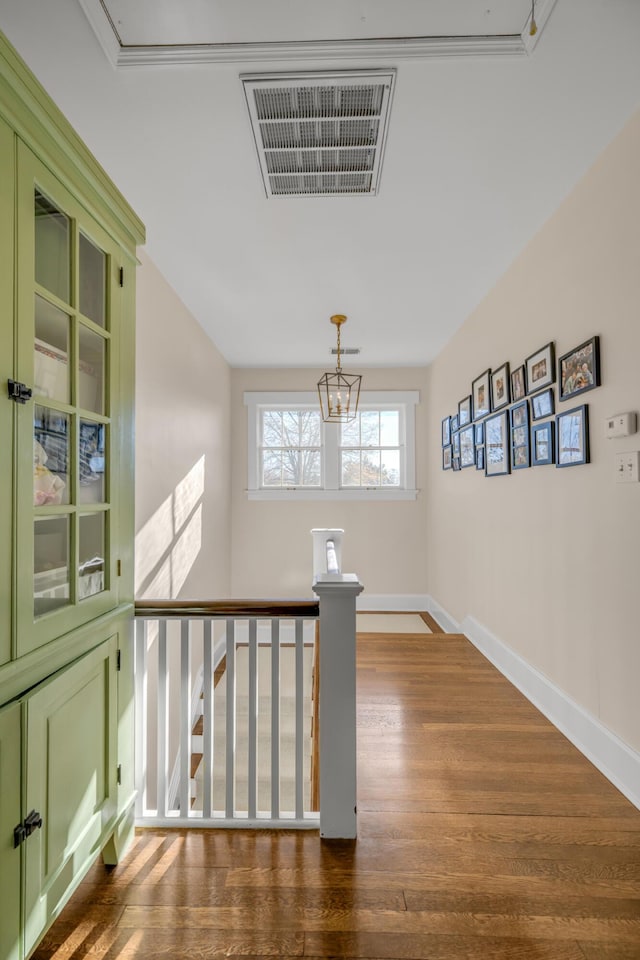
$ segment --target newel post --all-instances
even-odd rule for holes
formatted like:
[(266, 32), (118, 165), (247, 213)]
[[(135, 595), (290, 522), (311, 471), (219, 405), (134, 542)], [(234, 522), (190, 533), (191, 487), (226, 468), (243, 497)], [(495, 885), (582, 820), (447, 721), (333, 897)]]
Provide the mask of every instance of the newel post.
[(364, 589), (354, 574), (330, 574), (316, 577), (313, 588), (320, 601), (319, 673), (320, 715), (319, 785), (320, 791), (320, 836), (324, 838), (356, 838), (357, 829), (356, 792), (356, 598)]

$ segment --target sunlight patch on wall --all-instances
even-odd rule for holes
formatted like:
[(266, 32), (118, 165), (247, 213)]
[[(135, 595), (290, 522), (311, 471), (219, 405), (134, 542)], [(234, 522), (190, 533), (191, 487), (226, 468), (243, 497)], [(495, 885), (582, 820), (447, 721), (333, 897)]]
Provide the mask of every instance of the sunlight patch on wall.
[(135, 544), (135, 596), (153, 599), (175, 599), (185, 582), (202, 547), (202, 498), (204, 493), (205, 471), (204, 454), (194, 465), (136, 535)]

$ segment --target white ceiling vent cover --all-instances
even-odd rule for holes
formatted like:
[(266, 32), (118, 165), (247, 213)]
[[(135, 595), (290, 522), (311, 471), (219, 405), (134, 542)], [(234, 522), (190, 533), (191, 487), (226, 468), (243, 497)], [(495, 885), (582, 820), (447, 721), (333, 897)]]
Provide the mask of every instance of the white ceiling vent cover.
[(373, 195), (378, 191), (395, 75), (395, 70), (332, 72), (269, 76), (243, 75), (242, 78), (267, 197)]

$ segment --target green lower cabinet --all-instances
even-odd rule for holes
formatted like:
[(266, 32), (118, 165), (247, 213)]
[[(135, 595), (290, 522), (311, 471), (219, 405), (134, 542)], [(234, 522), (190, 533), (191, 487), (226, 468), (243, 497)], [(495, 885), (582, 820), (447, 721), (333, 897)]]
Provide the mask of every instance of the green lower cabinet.
[(27, 755), (26, 768), (25, 812), (35, 811), (42, 819), (42, 824), (23, 843), (25, 869), (25, 957), (30, 952), (101, 849), (107, 832), (115, 823), (117, 790), (116, 637), (112, 637), (40, 686), (25, 698)]
[(22, 955), (20, 949), (20, 886), (21, 852), (19, 848), (14, 847), (14, 828), (20, 823), (21, 805), (20, 799), (21, 767), (21, 708), (19, 704), (12, 704), (0, 710), (0, 956), (1, 960), (18, 960)]

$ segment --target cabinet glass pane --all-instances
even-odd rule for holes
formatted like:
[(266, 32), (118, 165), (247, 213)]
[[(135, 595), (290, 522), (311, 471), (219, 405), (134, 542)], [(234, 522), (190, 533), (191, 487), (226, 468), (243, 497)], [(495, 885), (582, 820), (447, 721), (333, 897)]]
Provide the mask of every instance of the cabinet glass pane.
[(100, 335), (93, 332), (81, 325), (79, 331), (79, 407), (101, 414), (104, 413), (104, 396), (103, 392), (105, 359), (105, 341)]
[(34, 525), (34, 614), (37, 616), (70, 604), (69, 558), (70, 546), (69, 547), (70, 529), (69, 516), (36, 519)]
[(65, 403), (70, 402), (69, 347), (70, 316), (37, 295), (35, 301), (34, 382), (34, 392), (39, 395)]
[(35, 506), (58, 504), (65, 504), (69, 502), (69, 452), (70, 416), (37, 404), (34, 407), (34, 496), (33, 501)]
[(81, 233), (79, 240), (79, 284), (80, 310), (82, 314), (101, 326), (105, 326), (106, 255)]
[(79, 435), (79, 503), (100, 503), (105, 501), (105, 426), (86, 420), (81, 420)]
[(79, 567), (78, 598), (82, 599), (101, 592), (105, 589), (104, 577), (105, 563), (104, 557), (105, 549), (105, 513), (98, 513), (79, 517)]
[(37, 282), (65, 302), (69, 303), (70, 279), (70, 219), (37, 190), (35, 196), (35, 278)]

